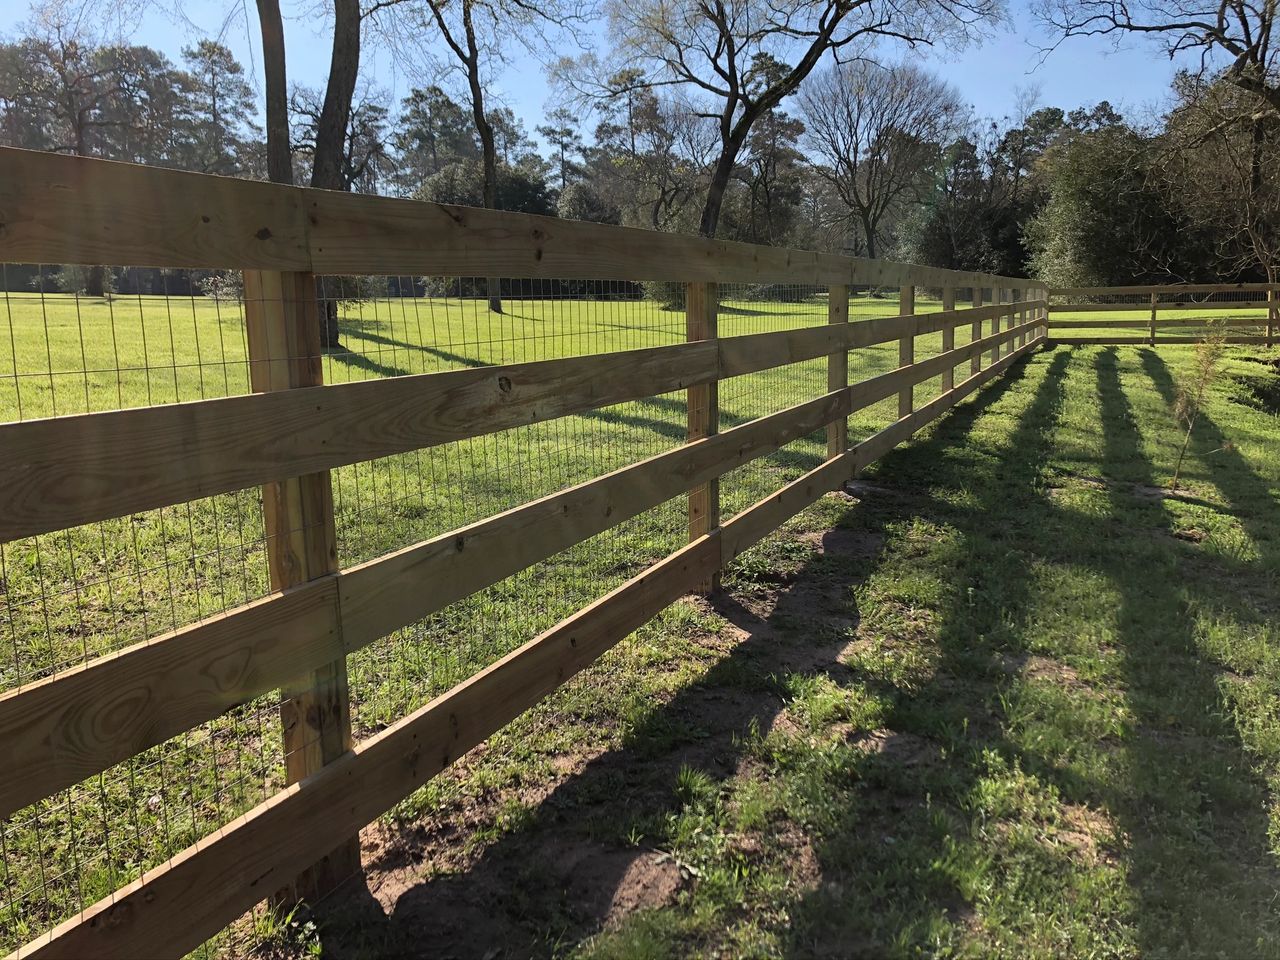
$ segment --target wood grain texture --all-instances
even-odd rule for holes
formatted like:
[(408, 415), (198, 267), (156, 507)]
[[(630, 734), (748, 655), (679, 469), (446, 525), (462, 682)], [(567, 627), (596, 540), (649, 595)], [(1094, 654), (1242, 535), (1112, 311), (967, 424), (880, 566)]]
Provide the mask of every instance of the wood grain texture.
[(718, 366), (715, 344), (700, 343), (341, 384), (103, 413), (96, 413), (0, 425), (0, 536), (7, 540), (181, 502), (592, 409), (627, 400), (673, 391), (714, 377)]
[(257, 181), (214, 176), (42, 152), (0, 147), (0, 261), (27, 263), (66, 263), (166, 267), (247, 267), (271, 270), (310, 270), (306, 219), (297, 190)]
[[(943, 328), (941, 350), (944, 355), (955, 348), (955, 325), (949, 325)], [(942, 289), (942, 305), (944, 313), (954, 312), (956, 301), (954, 286), (948, 285)], [(954, 365), (945, 368), (941, 376), (941, 392), (945, 393), (954, 387)]]
[[(907, 367), (914, 363), (915, 351), (915, 333), (899, 340), (899, 367)], [(899, 311), (902, 316), (911, 316), (915, 314), (915, 285), (905, 285), (900, 288)], [(899, 393), (898, 408), (898, 418), (909, 416), (914, 407), (913, 381), (906, 384)]]
[(718, 532), (690, 544), (374, 737), (312, 777), (285, 790), (23, 948), (22, 956), (32, 958), (92, 957), (97, 958), (182, 957), (323, 853), (331, 838), (359, 829), (551, 692), (719, 567), (721, 552)]
[(911, 282), (921, 285), (991, 283), (1001, 279), (984, 274), (709, 239), (531, 215), (265, 183), (0, 147), (0, 261), (307, 271), (323, 274), (429, 275), (741, 282), (837, 283), (880, 286)]
[[(1210, 312), (1240, 311), (1247, 310), (1265, 310), (1268, 306), (1268, 301), (1263, 300), (1231, 301), (1160, 300), (1158, 304), (1159, 310), (1198, 310)], [(1149, 299), (1142, 302), (1124, 303), (1098, 303), (1050, 304), (1050, 313), (1078, 313), (1099, 312), (1122, 313), (1150, 313), (1151, 303)]]
[[(977, 310), (983, 306), (983, 288), (974, 286), (971, 291), (971, 303), (972, 309)], [(982, 317), (975, 316), (971, 329), (971, 341), (982, 339)], [(971, 376), (978, 374), (981, 369), (981, 357), (979, 353), (971, 358), (970, 371)]]
[[(843, 390), (848, 384), (848, 352), (842, 347), (828, 354), (828, 374), (827, 383), (828, 391)], [(849, 317), (848, 287), (844, 285), (831, 285), (828, 289), (828, 324), (847, 325)], [(843, 453), (848, 448), (848, 423), (846, 415), (827, 425), (827, 457), (831, 458)]]
[(297, 677), (300, 668), (332, 661), (345, 653), (339, 628), (337, 579), (319, 580), (152, 639), (0, 696), (0, 764), (23, 775), (0, 778), (0, 818), (80, 782), (146, 749), (178, 735), (258, 695), (280, 687)]
[[(259, 393), (323, 386), (316, 278), (308, 272), (243, 271), (246, 328), (252, 390)], [(338, 569), (336, 528), (330, 472), (324, 470), (265, 483), (262, 492), (266, 558), (272, 590), (282, 591), (335, 573)], [(282, 685), (279, 713), (282, 730), (281, 743), (287, 783), (300, 781), (345, 754), (353, 746), (346, 659), (340, 645), (339, 653), (325, 662), (299, 670)], [(290, 906), (301, 901), (315, 902), (361, 869), (359, 842), (354, 834), (347, 839), (334, 838), (334, 847), (276, 896), (279, 904)]]

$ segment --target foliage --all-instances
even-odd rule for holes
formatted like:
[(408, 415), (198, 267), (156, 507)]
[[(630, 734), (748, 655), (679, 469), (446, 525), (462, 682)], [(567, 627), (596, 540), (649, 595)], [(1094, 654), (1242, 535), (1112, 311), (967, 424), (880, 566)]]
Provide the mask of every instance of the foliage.
[[(484, 207), (484, 175), (482, 165), (478, 159), (453, 161), (423, 182), (415, 197), (426, 201)], [(555, 207), (548, 185), (540, 173), (525, 166), (511, 166), (504, 163), (497, 167), (496, 208), (526, 213), (555, 215)]]
[(1194, 358), (1190, 377), (1180, 382), (1177, 387), (1174, 409), (1175, 416), (1185, 430), (1169, 485), (1170, 489), (1176, 490), (1183, 465), (1193, 433), (1202, 411), (1208, 391), (1217, 379), (1226, 348), (1226, 327), (1220, 322), (1211, 321), (1209, 332), (1195, 345)]
[(243, 274), (237, 270), (228, 270), (212, 274), (203, 280), (198, 282), (198, 286), (205, 295), (218, 302), (235, 302), (243, 299)]

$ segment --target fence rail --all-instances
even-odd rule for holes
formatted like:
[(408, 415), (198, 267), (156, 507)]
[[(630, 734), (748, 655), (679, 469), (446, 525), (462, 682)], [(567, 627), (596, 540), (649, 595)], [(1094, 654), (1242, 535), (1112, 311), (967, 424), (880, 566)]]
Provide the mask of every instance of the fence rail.
[[(1280, 284), (1242, 283), (1238, 284), (1179, 284), (1175, 285), (1053, 288), (1048, 290), (1049, 335), (1053, 343), (1076, 344), (1188, 344), (1200, 342), (1204, 335), (1158, 335), (1159, 331), (1170, 329), (1245, 328), (1255, 332), (1224, 335), (1225, 343), (1273, 346), (1280, 319)], [(1147, 335), (1140, 337), (1103, 334), (1063, 337), (1054, 335), (1059, 330), (1118, 330), (1143, 328)], [(1139, 321), (1126, 315), (1136, 313), (1147, 315)], [(1114, 316), (1100, 319), (1093, 315), (1106, 313)]]
[[(67, 666), (54, 659), (0, 692), (0, 755), (13, 775), (0, 780), (0, 817), (13, 816), (263, 695), (280, 690), (289, 785), (73, 914), (45, 908), (46, 925), (16, 956), (175, 956), (196, 948), (264, 899), (319, 896), (350, 869), (358, 831), (573, 676), (685, 593), (708, 587), (723, 566), (1047, 340), (1048, 292), (1033, 281), (720, 242), (492, 211), (338, 194), (0, 149), (0, 261), (243, 269), (251, 394), (0, 423), (0, 542), (13, 542), (235, 491), (260, 488), (271, 577), (267, 595)], [(686, 285), (684, 343), (324, 385), (314, 275), (332, 272), (678, 281)], [(331, 476), (352, 465), (567, 418), (685, 390), (686, 442), (354, 565), (337, 561)], [(351, 733), (347, 659), (383, 638), (682, 496), (688, 497), (688, 545), (629, 576), (619, 586), (362, 740)], [(722, 283), (812, 283), (826, 292), (826, 322), (814, 327), (720, 336)], [(719, 479), (815, 434), (825, 435), (825, 459), (723, 521)], [(826, 360), (825, 392), (721, 429), (723, 389), (770, 371), (782, 373)], [(901, 286), (897, 315), (851, 319), (851, 286)], [(897, 342), (899, 366), (850, 383), (849, 353)], [(898, 416), (869, 436), (850, 440), (849, 416), (894, 400)], [(917, 313), (916, 287), (941, 291), (941, 311)], [(917, 357), (921, 337), (941, 332), (941, 352)], [(917, 404), (920, 386), (936, 378), (941, 392)], [(965, 288), (974, 306), (956, 310), (957, 291)]]

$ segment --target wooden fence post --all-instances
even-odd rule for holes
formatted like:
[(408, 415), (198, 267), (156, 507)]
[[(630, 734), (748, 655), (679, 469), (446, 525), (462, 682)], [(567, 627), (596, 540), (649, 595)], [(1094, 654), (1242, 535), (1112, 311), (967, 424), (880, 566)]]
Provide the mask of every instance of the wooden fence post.
[[(993, 304), (1001, 308), (1006, 301), (1007, 288), (993, 287), (992, 292)], [(998, 308), (992, 319), (992, 335), (999, 333), (1002, 328), (1003, 312)], [(999, 360), (1001, 355), (1001, 346), (997, 342), (991, 350), (990, 355), (993, 364)]]
[[(955, 346), (955, 321), (949, 321), (944, 326), (942, 332), (942, 344), (941, 349), (943, 353), (953, 350)], [(948, 285), (942, 288), (942, 308), (944, 312), (955, 311), (955, 287)], [(954, 388), (954, 366), (949, 366), (942, 372), (941, 383), (941, 393), (945, 394)]]
[[(1017, 311), (1017, 325), (1021, 327), (1025, 325), (1030, 319), (1029, 309), (1024, 305)], [(1024, 303), (1029, 299), (1030, 291), (1030, 287), (1025, 287), (1016, 289), (1015, 300)], [(1028, 339), (1028, 332), (1024, 328), (1017, 338), (1017, 348), (1025, 347)]]
[[(245, 270), (244, 298), (252, 391), (265, 392), (315, 386), (323, 383), (316, 277), (310, 273)], [(331, 476), (328, 470), (265, 484), (262, 489), (268, 567), (272, 590), (280, 590), (328, 575), (338, 570)], [(346, 661), (340, 658), (282, 687), (280, 712), (287, 781), (293, 784), (349, 752), (352, 742)], [(334, 850), (297, 878), (291, 890), (271, 891), (281, 901), (315, 900), (361, 870), (359, 837), (334, 837)]]
[[(849, 307), (848, 286), (841, 284), (834, 284), (828, 287), (828, 319), (831, 324), (847, 323), (849, 318)], [(848, 349), (842, 349), (828, 355), (828, 392), (848, 387)], [(842, 417), (827, 426), (827, 459), (843, 454), (848, 448), (848, 417)]]
[[(914, 363), (915, 328), (910, 333), (899, 340), (899, 366), (904, 367)], [(900, 316), (915, 316), (915, 284), (907, 284), (900, 287)], [(910, 415), (913, 411), (913, 387), (909, 384), (899, 393), (898, 417), (902, 418)]]
[(1150, 296), (1150, 311), (1149, 340), (1152, 347), (1156, 346), (1156, 326), (1159, 297), (1159, 292), (1153, 291)]
[[(686, 286), (686, 339), (690, 341), (715, 340), (718, 336), (718, 288), (716, 282), (688, 282)], [(718, 433), (718, 381), (712, 381), (687, 388), (687, 437), (690, 442)], [(691, 542), (709, 533), (720, 525), (719, 482), (717, 478), (691, 490), (688, 496), (689, 538)], [(710, 580), (700, 585), (700, 592), (710, 592), (719, 584), (718, 570)]]
[(1266, 339), (1265, 345), (1269, 348), (1274, 345), (1275, 328), (1280, 317), (1280, 303), (1277, 296), (1277, 290), (1273, 288), (1267, 291), (1268, 310), (1267, 314)]
[[(983, 306), (983, 288), (975, 285), (971, 290), (971, 306), (976, 309)], [(983, 334), (983, 325), (980, 318), (973, 321), (971, 332), (971, 342), (981, 339)], [(981, 372), (981, 357), (979, 353), (974, 353), (971, 359), (970, 369), (971, 377)]]

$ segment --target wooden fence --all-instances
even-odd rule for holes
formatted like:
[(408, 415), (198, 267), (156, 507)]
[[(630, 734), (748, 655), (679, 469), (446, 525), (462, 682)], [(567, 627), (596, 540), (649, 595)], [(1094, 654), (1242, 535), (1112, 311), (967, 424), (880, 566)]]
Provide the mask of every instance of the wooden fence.
[[(1185, 284), (1181, 285), (1049, 288), (1049, 335), (1055, 344), (1189, 344), (1201, 341), (1208, 325), (1240, 331), (1224, 336), (1228, 343), (1272, 346), (1280, 319), (1280, 284), (1244, 283), (1236, 284)], [(1061, 337), (1056, 333), (1062, 330), (1090, 330), (1099, 332)], [(1146, 336), (1122, 335), (1116, 330), (1143, 329)], [(1199, 329), (1199, 335), (1189, 333), (1157, 335), (1162, 330), (1189, 331)]]
[[(261, 487), (273, 593), (0, 693), (0, 816), (9, 816), (265, 693), (281, 689), (290, 786), (109, 895), (33, 938), (17, 956), (177, 956), (196, 947), (263, 899), (316, 896), (358, 866), (358, 831), (592, 662), (683, 594), (708, 586), (728, 562), (1046, 341), (1047, 292), (1032, 281), (716, 241), (508, 213), (319, 191), (6, 149), (0, 150), (0, 261), (241, 269), (253, 392), (247, 395), (0, 424), (0, 542), (30, 537), (235, 490)], [(331, 385), (321, 383), (316, 274), (429, 274), (487, 277), (659, 279), (686, 283), (687, 343)], [(674, 391), (687, 390), (688, 443), (448, 533), (344, 569), (337, 563), (330, 470), (343, 466)], [(353, 745), (347, 703), (346, 657), (380, 637), (680, 495), (688, 497), (689, 544), (385, 729)], [(827, 291), (827, 325), (734, 337), (717, 337), (717, 283), (743, 282), (811, 284)], [(718, 431), (717, 386), (730, 378), (827, 357), (827, 393), (766, 416)], [(796, 439), (826, 430), (826, 461), (733, 517), (721, 519), (717, 478)], [(848, 290), (856, 285), (901, 287), (898, 315), (851, 322)], [(898, 342), (899, 368), (849, 384), (848, 351)], [(873, 435), (850, 442), (850, 413), (895, 396), (899, 418)], [(916, 287), (941, 291), (941, 312), (915, 313)], [(918, 360), (916, 338), (939, 331), (943, 352)], [(942, 383), (935, 397), (916, 396), (930, 378)], [(957, 291), (968, 291), (971, 306), (957, 309)], [(955, 346), (957, 327), (969, 331), (969, 343)]]

